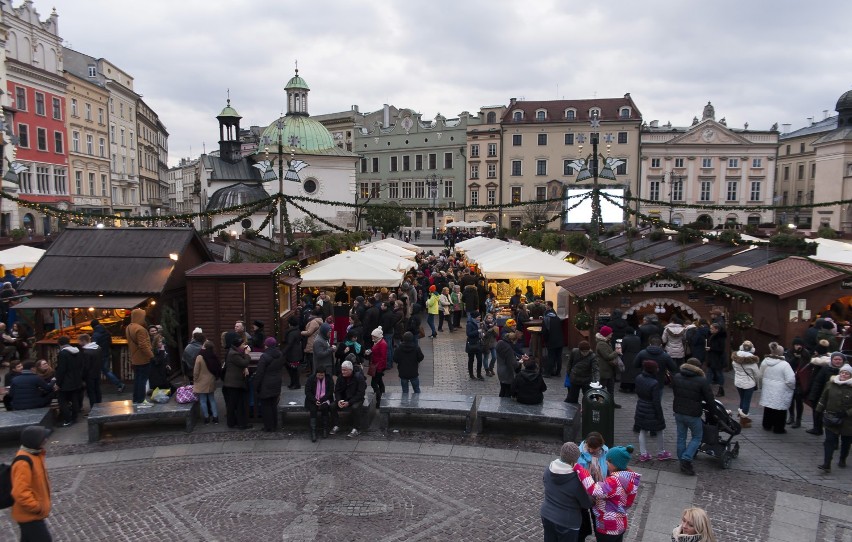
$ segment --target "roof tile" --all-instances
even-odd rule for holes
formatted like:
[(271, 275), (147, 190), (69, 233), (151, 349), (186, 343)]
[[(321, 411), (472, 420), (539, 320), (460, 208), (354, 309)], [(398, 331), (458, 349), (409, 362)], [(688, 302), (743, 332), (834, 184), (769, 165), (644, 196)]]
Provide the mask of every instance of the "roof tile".
[[(808, 290), (847, 276), (845, 273), (825, 267), (802, 257), (790, 257), (779, 261), (725, 278), (721, 282), (728, 285), (770, 294), (783, 298)], [(852, 275), (852, 266), (848, 266), (850, 273)], [(838, 264), (837, 268), (848, 268)]]
[(649, 278), (665, 270), (665, 267), (627, 259), (600, 269), (594, 270), (556, 283), (566, 289), (572, 294), (578, 297), (583, 297), (616, 285), (648, 277)]

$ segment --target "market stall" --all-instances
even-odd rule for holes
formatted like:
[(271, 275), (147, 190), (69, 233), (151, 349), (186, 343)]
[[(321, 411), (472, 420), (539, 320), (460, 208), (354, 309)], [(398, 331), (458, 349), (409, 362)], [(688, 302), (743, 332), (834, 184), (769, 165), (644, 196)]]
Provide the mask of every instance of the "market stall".
[(377, 242), (384, 243), (389, 243), (416, 253), (420, 253), (425, 252), (423, 248), (418, 246), (401, 240), (393, 237), (386, 237), (386, 238)]
[(360, 247), (359, 250), (367, 252), (375, 251), (381, 254), (389, 254), (401, 258), (413, 260), (418, 252), (384, 241), (378, 241)]
[(24, 245), (19, 245), (8, 249), (0, 251), (0, 276), (10, 271), (15, 275), (19, 277), (26, 276), (32, 269), (45, 253), (45, 250)]
[(318, 262), (301, 270), (302, 288), (328, 287), (337, 287), (345, 284), (350, 287), (356, 286), (365, 287), (396, 287), (401, 284), (405, 272), (408, 268), (400, 269), (384, 263), (385, 258), (380, 258), (359, 252), (345, 252)]

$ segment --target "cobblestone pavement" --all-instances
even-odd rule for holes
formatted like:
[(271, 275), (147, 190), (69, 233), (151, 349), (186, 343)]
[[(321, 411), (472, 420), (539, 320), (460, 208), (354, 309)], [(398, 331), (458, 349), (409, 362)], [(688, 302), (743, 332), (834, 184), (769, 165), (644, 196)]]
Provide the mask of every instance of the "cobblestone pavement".
[[(338, 435), (314, 444), (307, 439), (304, 418), (294, 417), (287, 427), (275, 434), (230, 431), (221, 426), (199, 426), (193, 434), (182, 433), (180, 424), (107, 426), (102, 442), (88, 445), (84, 423), (56, 431), (51, 438), (48, 460), (55, 504), (49, 522), (56, 540), (280, 540), (329, 541), (428, 540), (542, 540), (539, 516), (542, 471), (561, 445), (557, 426), (490, 426), (484, 435), (466, 435), (459, 420), (432, 418), (393, 419), (395, 431), (383, 436), (374, 417), (370, 430), (355, 440)], [(682, 476), (674, 461), (641, 463), (642, 484), (625, 541), (667, 541), (683, 507), (694, 505), (708, 509), (721, 541), (852, 541), (852, 499), (849, 472), (836, 468), (831, 475), (819, 475), (814, 467), (821, 457), (821, 438), (793, 429), (786, 435), (768, 435), (759, 428), (759, 409), (754, 409), (755, 426), (738, 437), (742, 451), (729, 470), (722, 470), (714, 459), (704, 455), (696, 460), (697, 477)], [(427, 357), (423, 365), (424, 389), (497, 395), (499, 385), (493, 377), (483, 382), (468, 380), (462, 333), (444, 333), (434, 340), (421, 340)], [(616, 443), (636, 442), (632, 428), (633, 396), (618, 393)], [(17, 539), (15, 527), (4, 513), (0, 518), (0, 542)], [(547, 399), (558, 400), (564, 397), (561, 379), (548, 379)], [(389, 389), (398, 389), (395, 369), (384, 377)], [(674, 448), (674, 427), (665, 436), (667, 447)], [(8, 458), (15, 449), (8, 441), (0, 450)], [(734, 391), (730, 385), (725, 402), (732, 408)], [(666, 411), (670, 413), (671, 391), (666, 390)]]

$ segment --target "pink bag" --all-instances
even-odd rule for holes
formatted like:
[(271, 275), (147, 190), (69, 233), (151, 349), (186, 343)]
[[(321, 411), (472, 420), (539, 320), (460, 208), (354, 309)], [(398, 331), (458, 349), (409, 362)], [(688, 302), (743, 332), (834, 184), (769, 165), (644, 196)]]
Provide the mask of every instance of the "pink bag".
[(177, 403), (185, 404), (197, 401), (197, 397), (193, 391), (193, 385), (188, 385), (177, 388), (175, 396)]

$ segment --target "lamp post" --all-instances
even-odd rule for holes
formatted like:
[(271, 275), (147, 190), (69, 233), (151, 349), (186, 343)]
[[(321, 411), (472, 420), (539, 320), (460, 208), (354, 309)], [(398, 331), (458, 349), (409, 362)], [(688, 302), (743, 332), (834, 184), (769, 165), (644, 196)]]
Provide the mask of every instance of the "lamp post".
[[(610, 180), (615, 180), (616, 178), (612, 168), (624, 162), (614, 161), (608, 157), (611, 148), (612, 134), (606, 134), (605, 139), (607, 146), (607, 158), (598, 152), (599, 138), (598, 132), (590, 132), (590, 142), (592, 146), (592, 152), (583, 160), (577, 160), (571, 166), (579, 170), (575, 181), (579, 182), (591, 179), (593, 180), (592, 197), (592, 213), (589, 237), (591, 247), (597, 251), (599, 244), (599, 237), (601, 226), (601, 212), (600, 191), (598, 182), (599, 178)], [(598, 111), (592, 111), (590, 124), (592, 129), (600, 129), (600, 121)], [(585, 138), (581, 133), (577, 139), (579, 144), (578, 151), (581, 155)], [(604, 168), (599, 168), (600, 160), (604, 160)]]
[(679, 175), (675, 175), (673, 171), (664, 172), (662, 182), (664, 183), (666, 182), (665, 178), (667, 174), (669, 178), (669, 196), (668, 200), (669, 204), (669, 218), (668, 222), (671, 226), (673, 217), (673, 190), (675, 187), (675, 183), (680, 183), (680, 192), (682, 195), (682, 187), (683, 177)]
[(429, 189), (432, 202), (433, 225), (432, 230), (432, 239), (437, 239), (437, 211), (435, 210), (438, 193), (438, 188), (441, 183), (442, 185), (443, 177), (433, 173), (433, 174), (425, 176), (425, 184)]

